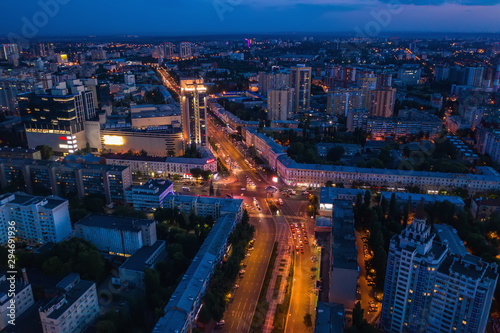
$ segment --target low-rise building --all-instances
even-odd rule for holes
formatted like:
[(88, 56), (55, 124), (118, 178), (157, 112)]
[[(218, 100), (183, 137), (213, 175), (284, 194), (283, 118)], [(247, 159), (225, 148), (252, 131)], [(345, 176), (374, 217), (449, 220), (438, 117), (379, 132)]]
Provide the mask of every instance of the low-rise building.
[(199, 169), (216, 173), (217, 171), (217, 160), (208, 148), (202, 147), (198, 150), (201, 155), (201, 158), (167, 157), (150, 157), (136, 156), (124, 154), (108, 154), (106, 157), (106, 164), (111, 165), (125, 166), (130, 167), (131, 171), (136, 173), (139, 172), (144, 175), (150, 175), (154, 177), (160, 175), (170, 178), (173, 175), (179, 175), (187, 178), (191, 177), (191, 169), (199, 168)]
[(357, 282), (359, 274), (359, 269), (357, 263), (358, 254), (356, 248), (354, 222), (353, 206), (351, 201), (343, 200), (334, 200), (334, 206), (332, 232), (332, 246), (330, 262), (331, 271), (330, 272), (329, 302), (341, 304), (348, 310), (354, 309), (356, 298)]
[(482, 222), (486, 221), (492, 214), (500, 212), (500, 199), (486, 199), (478, 198), (471, 201), (471, 212), (474, 218)]
[(319, 204), (320, 209), (319, 212), (321, 216), (332, 216), (334, 202), (336, 200), (348, 200), (355, 204), (358, 194), (365, 196), (366, 190), (360, 189), (340, 188), (332, 187), (323, 187), (320, 189)]
[(344, 332), (345, 326), (345, 310), (342, 304), (319, 302), (318, 301), (316, 311), (316, 316), (315, 327), (314, 333), (340, 333)]
[(465, 204), (461, 198), (456, 196), (432, 195), (421, 194), (404, 192), (387, 192), (381, 191), (381, 197), (386, 199), (389, 203), (394, 193), (396, 204), (403, 208), (407, 204), (409, 205), (409, 209), (416, 209), (423, 199), (427, 204), (433, 204), (437, 202), (442, 202), (447, 201), (456, 206), (455, 207), (456, 211), (460, 211), (464, 209)]
[(75, 236), (86, 240), (93, 244), (99, 251), (113, 255), (128, 257), (132, 255), (137, 251), (144, 246), (152, 246), (157, 240), (156, 227), (157, 221), (124, 217), (112, 216), (94, 214), (90, 214), (75, 224)]
[(211, 216), (216, 219), (225, 214), (234, 213), (239, 223), (243, 213), (243, 199), (238, 199), (211, 197), (191, 196), (172, 194), (168, 194), (164, 200), (164, 207), (172, 209), (176, 208), (180, 211), (185, 211), (188, 215), (193, 214), (199, 216)]
[(99, 306), (95, 283), (89, 281), (81, 280), (79, 274), (71, 273), (62, 280), (57, 286), (59, 294), (44, 305), (39, 309), (39, 313), (44, 333), (65, 333), (70, 332), (77, 333), (85, 331), (97, 318), (99, 314)]
[(35, 244), (44, 244), (50, 242), (56, 243), (62, 241), (71, 236), (72, 232), (68, 201), (55, 196), (42, 197), (29, 195), (21, 192), (4, 194), (0, 196), (0, 242), (5, 243), (8, 239), (8, 228), (11, 222), (15, 222), (16, 237)]
[(35, 159), (40, 160), (41, 158), (41, 151), (34, 148), (28, 149), (17, 147), (18, 148), (6, 147), (0, 147), (0, 158), (4, 158), (9, 159), (9, 158), (20, 159)]
[(334, 148), (336, 147), (340, 147), (344, 149), (344, 151), (343, 156), (352, 157), (358, 155), (356, 154), (361, 154), (362, 150), (362, 146), (357, 144), (347, 144), (327, 143), (320, 143), (316, 145), (317, 154), (321, 157), (325, 157), (328, 156), (329, 151)]
[(19, 280), (13, 280), (7, 279), (6, 275), (1, 274), (0, 277), (0, 331), (3, 331), (8, 326), (13, 324), (25, 311), (35, 304), (31, 284), (28, 283), (27, 279)]
[(148, 268), (154, 268), (154, 265), (160, 261), (165, 259), (167, 254), (165, 242), (159, 240), (150, 246), (144, 246), (138, 250), (123, 263), (119, 268), (119, 275), (121, 284), (124, 285), (134, 287), (144, 288), (144, 271)]
[(158, 208), (163, 208), (163, 202), (165, 197), (169, 194), (173, 193), (173, 184), (169, 180), (159, 179), (151, 179), (142, 185), (133, 186), (125, 192), (127, 203), (132, 205), (137, 210), (154, 210)]

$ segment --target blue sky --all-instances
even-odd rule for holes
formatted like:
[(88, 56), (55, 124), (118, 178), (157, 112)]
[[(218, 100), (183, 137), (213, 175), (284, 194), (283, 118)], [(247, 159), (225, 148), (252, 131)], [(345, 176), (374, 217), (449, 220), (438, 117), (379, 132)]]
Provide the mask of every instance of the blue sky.
[[(427, 32), (500, 32), (500, 0), (398, 0), (333, 0), (144, 0), (140, 1), (124, 0), (29, 0), (15, 1), (10, 0), (2, 2), (0, 16), (0, 35), (11, 33), (22, 35), (24, 31), (35, 31), (34, 36), (73, 35), (105, 35), (128, 34), (182, 35), (224, 33), (306, 32), (353, 32), (357, 31), (388, 32), (422, 31)], [(50, 15), (43, 13), (44, 3)], [(31, 24), (32, 30), (25, 28)]]

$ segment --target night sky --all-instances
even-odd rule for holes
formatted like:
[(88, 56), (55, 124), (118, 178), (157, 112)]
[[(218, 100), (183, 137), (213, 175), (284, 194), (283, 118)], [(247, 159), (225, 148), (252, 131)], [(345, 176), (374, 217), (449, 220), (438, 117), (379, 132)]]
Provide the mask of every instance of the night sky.
[[(183, 35), (233, 33), (299, 32), (347, 32), (375, 36), (382, 33), (401, 32), (500, 32), (500, 0), (402, 0), (398, 2), (390, 0), (142, 0), (39, 0), (24, 0), (22, 1), (2, 1), (0, 15), (0, 35), (4, 36), (10, 33), (30, 37), (82, 35), (97, 35), (101, 36), (123, 34), (148, 35)], [(47, 7), (51, 15), (44, 14), (41, 3), (52, 4)], [(379, 16), (377, 22), (376, 13), (388, 14)], [(54, 7), (53, 3), (59, 3), (58, 8)]]

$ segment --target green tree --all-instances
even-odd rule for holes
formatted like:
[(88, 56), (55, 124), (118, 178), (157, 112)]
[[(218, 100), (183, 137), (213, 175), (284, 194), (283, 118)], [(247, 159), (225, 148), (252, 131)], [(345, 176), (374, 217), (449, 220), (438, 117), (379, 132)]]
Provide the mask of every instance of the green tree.
[(304, 317), (304, 325), (309, 328), (313, 326), (312, 319), (312, 317), (310, 313), (306, 313), (306, 315)]
[(35, 147), (35, 149), (40, 150), (42, 159), (45, 160), (50, 159), (53, 155), (53, 148), (47, 145), (40, 145)]

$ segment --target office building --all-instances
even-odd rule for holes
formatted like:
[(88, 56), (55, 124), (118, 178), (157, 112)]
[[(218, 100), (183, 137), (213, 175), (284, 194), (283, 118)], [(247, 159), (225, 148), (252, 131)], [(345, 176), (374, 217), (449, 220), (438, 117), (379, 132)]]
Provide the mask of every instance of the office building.
[(332, 237), (330, 265), (331, 269), (330, 274), (329, 303), (333, 303), (342, 304), (346, 310), (350, 310), (354, 309), (356, 298), (356, 288), (359, 273), (359, 269), (357, 263), (357, 256), (356, 241), (354, 225), (353, 205), (350, 200), (334, 200), (332, 231)]
[(287, 120), (293, 118), (293, 114), (294, 100), (293, 101), (294, 94), (294, 90), (289, 88), (288, 89), (276, 90), (268, 90), (268, 120)]
[(207, 104), (207, 89), (203, 83), (203, 79), (181, 79), (180, 88), (181, 86), (181, 105), (182, 119), (183, 139), (185, 147), (194, 144), (198, 147), (207, 145), (207, 116), (206, 112)]
[(78, 333), (83, 332), (87, 329), (95, 322), (99, 315), (99, 306), (95, 283), (89, 281), (81, 280), (79, 274), (75, 273), (71, 273), (58, 283), (56, 287), (58, 292), (56, 296), (39, 308), (39, 315), (43, 330), (43, 333), (68, 333), (66, 332)]
[(120, 282), (122, 286), (144, 288), (144, 271), (148, 268), (154, 268), (155, 264), (165, 259), (167, 254), (165, 241), (158, 240), (152, 246), (144, 246), (138, 250), (123, 263), (119, 268), (119, 272)]
[(155, 210), (158, 208), (163, 208), (163, 201), (168, 194), (173, 193), (173, 184), (169, 180), (153, 179), (149, 179), (145, 184), (132, 186), (125, 193), (127, 203), (132, 205), (137, 210), (141, 210), (150, 211)]
[(67, 82), (60, 82), (56, 87), (42, 93), (34, 92), (22, 94), (18, 96), (18, 101), (20, 112), (25, 128), (29, 148), (34, 148), (42, 143), (51, 147), (54, 151), (64, 153), (72, 153), (77, 150), (85, 147), (88, 141), (85, 131), (85, 122), (96, 118), (95, 101), (94, 92), (86, 87), (80, 80), (72, 80)]
[(16, 221), (16, 237), (34, 244), (58, 243), (70, 237), (72, 233), (68, 201), (54, 196), (42, 197), (29, 195), (21, 192), (4, 194), (0, 196), (0, 242), (5, 243), (9, 237), (7, 232), (10, 221)]
[(427, 226), (423, 200), (410, 225), (399, 235), (394, 236), (391, 240), (388, 255), (381, 321), (382, 329), (386, 332), (484, 332), (498, 276), (496, 264), (489, 264), (474, 256), (470, 255), (452, 227), (436, 225), (432, 228)]
[(305, 112), (310, 110), (311, 95), (312, 73), (312, 67), (305, 67), (305, 65), (299, 65), (296, 67), (292, 67), (290, 70), (290, 86), (294, 91), (294, 114)]
[(181, 42), (179, 46), (179, 54), (181, 59), (188, 59), (192, 57), (192, 46), (190, 42)]
[[(0, 275), (0, 331), (2, 331), (9, 325), (9, 321), (18, 319), (28, 309), (35, 304), (32, 288), (27, 279), (23, 269), (23, 279), (14, 281), (13, 282), (15, 286), (15, 295), (12, 296), (10, 291), (12, 281), (7, 280), (7, 278), (5, 274)], [(10, 300), (14, 300), (14, 310), (12, 311), (13, 306)], [(14, 317), (8, 315), (14, 313)]]
[(75, 236), (83, 239), (93, 244), (99, 251), (113, 255), (128, 257), (144, 246), (151, 246), (157, 241), (156, 230), (157, 221), (105, 215), (89, 214), (75, 224)]

